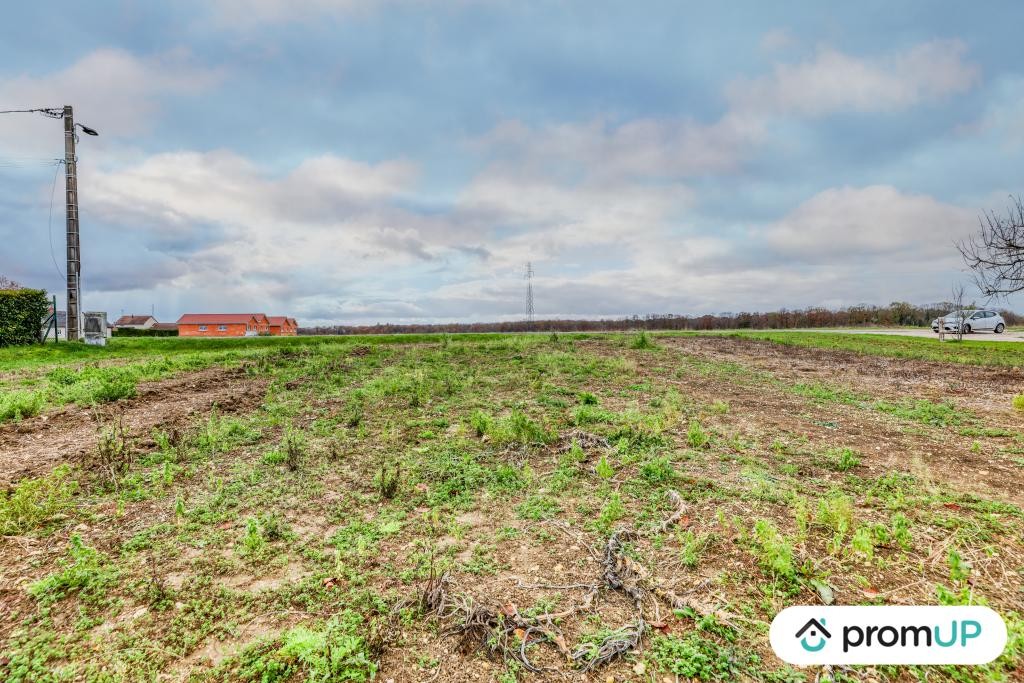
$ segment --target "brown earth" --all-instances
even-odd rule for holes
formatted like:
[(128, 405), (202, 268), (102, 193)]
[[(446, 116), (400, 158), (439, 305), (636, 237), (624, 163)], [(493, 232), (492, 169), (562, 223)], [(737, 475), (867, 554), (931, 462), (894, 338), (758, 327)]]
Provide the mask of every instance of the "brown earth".
[(265, 380), (247, 376), (243, 369), (215, 367), (159, 381), (141, 384), (135, 397), (96, 407), (71, 406), (18, 422), (0, 425), (0, 462), (5, 463), (0, 473), (0, 488), (9, 486), (26, 477), (35, 476), (48, 472), (61, 463), (73, 461), (96, 447), (103, 427), (122, 424), (128, 437), (146, 439), (154, 428), (170, 430), (188, 423), (195, 414), (208, 412), (214, 406), (225, 413), (244, 412), (259, 404), (264, 396)]

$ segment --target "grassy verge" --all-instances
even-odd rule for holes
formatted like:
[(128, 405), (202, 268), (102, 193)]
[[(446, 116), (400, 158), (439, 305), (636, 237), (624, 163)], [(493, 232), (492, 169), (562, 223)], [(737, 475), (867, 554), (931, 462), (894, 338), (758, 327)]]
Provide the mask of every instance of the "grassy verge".
[(871, 355), (964, 364), (1024, 367), (1024, 344), (971, 340), (960, 342), (940, 342), (936, 339), (885, 335), (775, 331), (739, 331), (727, 333), (731, 336), (767, 340), (777, 343), (795, 346), (842, 350)]

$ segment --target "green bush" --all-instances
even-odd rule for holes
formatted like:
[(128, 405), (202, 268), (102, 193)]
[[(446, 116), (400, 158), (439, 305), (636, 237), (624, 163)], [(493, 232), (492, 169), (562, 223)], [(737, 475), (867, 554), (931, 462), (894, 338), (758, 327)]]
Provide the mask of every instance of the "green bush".
[(177, 337), (179, 334), (177, 329), (147, 329), (125, 328), (117, 328), (112, 331), (112, 336), (121, 337)]
[(0, 290), (0, 347), (14, 345), (30, 344), (40, 342), (42, 322), (47, 315), (49, 306), (45, 291), (30, 289), (19, 289), (15, 290)]

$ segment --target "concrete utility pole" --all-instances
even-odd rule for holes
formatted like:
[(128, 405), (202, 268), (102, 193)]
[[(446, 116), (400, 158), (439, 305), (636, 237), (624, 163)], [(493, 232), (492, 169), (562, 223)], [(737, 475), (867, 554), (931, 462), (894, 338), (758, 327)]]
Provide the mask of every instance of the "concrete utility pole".
[(66, 201), (67, 301), (67, 340), (74, 341), (81, 339), (80, 279), (81, 261), (78, 208), (77, 179), (75, 144), (75, 128), (72, 105), (64, 105), (63, 114), (65, 137)]
[(76, 124), (73, 119), (73, 107), (66, 104), (63, 108), (52, 107), (25, 109), (0, 110), (0, 114), (37, 113), (52, 119), (63, 119), (65, 136), (66, 204), (67, 272), (66, 276), (67, 290), (67, 340), (77, 340), (82, 338), (80, 290), (80, 272), (81, 268), (77, 185), (76, 128), (91, 136), (98, 136), (97, 131), (80, 123)]

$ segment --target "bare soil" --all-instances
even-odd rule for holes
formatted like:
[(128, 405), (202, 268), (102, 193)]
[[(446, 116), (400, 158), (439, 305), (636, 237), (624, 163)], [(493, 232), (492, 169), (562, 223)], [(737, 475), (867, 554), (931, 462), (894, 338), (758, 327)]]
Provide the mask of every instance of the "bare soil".
[(156, 382), (140, 384), (135, 397), (96, 407), (69, 405), (61, 409), (21, 421), (0, 425), (0, 462), (5, 463), (0, 473), (0, 488), (14, 484), (21, 479), (50, 471), (59, 464), (72, 461), (95, 448), (103, 428), (114, 423), (123, 424), (127, 436), (146, 441), (154, 428), (169, 430), (189, 424), (195, 414), (208, 414), (212, 406), (225, 413), (247, 412), (262, 401), (266, 380), (246, 375), (243, 369), (214, 367)]

